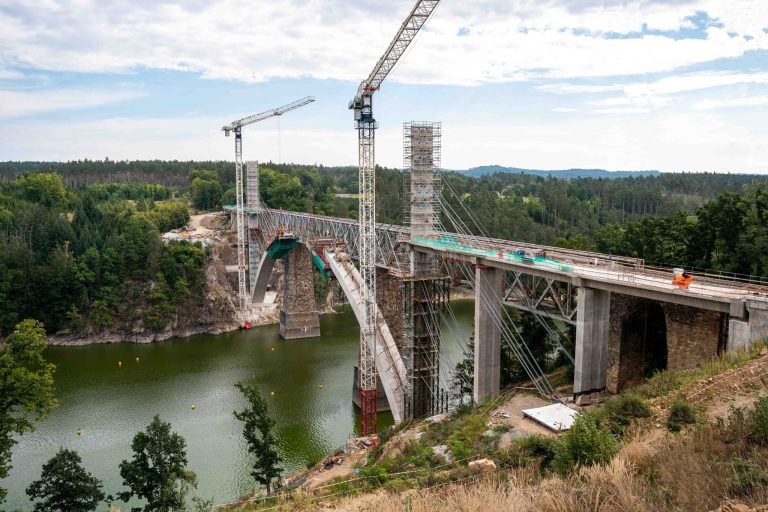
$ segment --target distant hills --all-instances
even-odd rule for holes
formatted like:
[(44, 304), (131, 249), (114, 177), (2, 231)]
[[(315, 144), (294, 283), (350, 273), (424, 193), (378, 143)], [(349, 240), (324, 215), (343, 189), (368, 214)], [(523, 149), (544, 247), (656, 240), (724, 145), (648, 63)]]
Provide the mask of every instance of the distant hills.
[(602, 169), (577, 169), (555, 170), (541, 170), (507, 167), (496, 165), (474, 167), (467, 170), (462, 170), (456, 171), (469, 176), (476, 177), (488, 174), (497, 173), (529, 174), (544, 177), (553, 177), (561, 179), (584, 178), (605, 178), (610, 179), (634, 177), (642, 177), (657, 176), (661, 174), (659, 171), (652, 170), (644, 171), (609, 171)]

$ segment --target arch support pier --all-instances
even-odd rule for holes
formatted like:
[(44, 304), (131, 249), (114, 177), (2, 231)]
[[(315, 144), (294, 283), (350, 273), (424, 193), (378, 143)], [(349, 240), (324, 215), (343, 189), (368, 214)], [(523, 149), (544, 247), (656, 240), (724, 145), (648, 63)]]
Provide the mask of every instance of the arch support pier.
[(310, 253), (305, 244), (298, 244), (290, 251), (285, 260), (284, 289), (284, 297), (283, 306), (280, 312), (280, 336), (284, 339), (294, 339), (318, 337), (320, 333), (319, 315), (315, 299), (313, 277), (313, 265)]

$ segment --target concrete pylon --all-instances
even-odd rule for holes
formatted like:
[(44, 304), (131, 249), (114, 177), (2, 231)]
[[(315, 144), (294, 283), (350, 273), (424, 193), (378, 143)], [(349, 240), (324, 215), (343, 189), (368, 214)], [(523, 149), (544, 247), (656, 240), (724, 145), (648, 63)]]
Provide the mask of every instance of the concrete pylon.
[(475, 403), (481, 405), (487, 397), (492, 399), (498, 396), (500, 391), (501, 349), (501, 331), (497, 321), (501, 318), (502, 298), (503, 270), (496, 268), (482, 268), (478, 267), (475, 271), (475, 333), (473, 398)]
[(285, 260), (284, 289), (284, 299), (282, 308), (280, 312), (280, 336), (285, 339), (295, 339), (316, 337), (320, 336), (319, 314), (317, 308), (314, 293), (312, 262), (310, 252), (304, 244), (297, 244), (290, 252)]
[(606, 385), (606, 374), (608, 362), (608, 349), (610, 321), (610, 310), (611, 296), (610, 292), (583, 287), (579, 287), (577, 296), (578, 312), (576, 326), (575, 364), (574, 377), (574, 394), (576, 395), (603, 389)]

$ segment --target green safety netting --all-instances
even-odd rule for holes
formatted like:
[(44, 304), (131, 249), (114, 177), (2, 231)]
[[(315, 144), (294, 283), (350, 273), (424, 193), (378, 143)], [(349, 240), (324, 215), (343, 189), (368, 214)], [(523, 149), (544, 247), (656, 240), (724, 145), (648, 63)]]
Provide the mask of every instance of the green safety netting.
[(282, 239), (278, 238), (273, 241), (268, 248), (267, 252), (270, 257), (275, 260), (284, 258), (295, 246), (298, 242), (297, 239), (290, 238)]
[(325, 264), (323, 260), (313, 251), (311, 252), (313, 260), (317, 268), (322, 275), (326, 278), (328, 277), (327, 272), (325, 269)]
[[(299, 239), (278, 239), (274, 240), (267, 249), (267, 254), (274, 260), (285, 258), (290, 251), (299, 243)], [(327, 272), (325, 269), (325, 262), (313, 251), (311, 251), (312, 259), (315, 265), (323, 276), (323, 277), (327, 278)]]

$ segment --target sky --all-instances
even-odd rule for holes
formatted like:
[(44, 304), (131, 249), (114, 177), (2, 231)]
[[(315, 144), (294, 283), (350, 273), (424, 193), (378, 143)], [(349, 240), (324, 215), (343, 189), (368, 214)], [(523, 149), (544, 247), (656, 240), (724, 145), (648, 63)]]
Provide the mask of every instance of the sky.
[[(491, 164), (540, 169), (587, 168), (634, 170), (739, 172), (768, 173), (768, 0), (442, 0), (427, 24), (374, 97), (378, 164), (402, 167), (402, 123), (409, 121), (442, 122), (442, 166), (451, 170)], [(157, 159), (200, 160), (234, 159), (233, 138), (225, 138), (220, 127), (236, 119), (312, 95), (315, 103), (243, 129), (245, 159), (331, 165), (357, 165), (357, 138), (348, 101), (374, 65), (413, 6), (415, 0), (191, 0), (173, 3), (162, 0), (0, 0), (0, 160)]]

